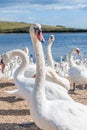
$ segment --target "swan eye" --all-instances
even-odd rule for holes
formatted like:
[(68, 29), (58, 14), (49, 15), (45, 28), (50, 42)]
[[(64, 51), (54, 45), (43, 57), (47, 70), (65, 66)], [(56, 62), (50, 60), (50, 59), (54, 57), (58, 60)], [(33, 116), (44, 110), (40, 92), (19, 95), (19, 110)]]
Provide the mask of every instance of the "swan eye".
[(39, 29), (38, 31), (38, 35), (40, 35), (41, 31)]
[(49, 37), (52, 39), (50, 40), (53, 40), (53, 36)]
[(80, 54), (80, 50), (76, 50), (77, 54), (79, 55)]
[(51, 40), (53, 38), (51, 35)]

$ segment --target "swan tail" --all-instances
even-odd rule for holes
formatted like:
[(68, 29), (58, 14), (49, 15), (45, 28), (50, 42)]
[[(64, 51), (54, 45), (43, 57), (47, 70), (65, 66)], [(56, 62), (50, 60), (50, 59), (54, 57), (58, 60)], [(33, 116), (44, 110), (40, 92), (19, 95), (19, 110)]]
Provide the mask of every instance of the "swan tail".
[(13, 90), (8, 91), (8, 90), (4, 92), (11, 95), (13, 94), (17, 96), (19, 96), (19, 90), (17, 89)]

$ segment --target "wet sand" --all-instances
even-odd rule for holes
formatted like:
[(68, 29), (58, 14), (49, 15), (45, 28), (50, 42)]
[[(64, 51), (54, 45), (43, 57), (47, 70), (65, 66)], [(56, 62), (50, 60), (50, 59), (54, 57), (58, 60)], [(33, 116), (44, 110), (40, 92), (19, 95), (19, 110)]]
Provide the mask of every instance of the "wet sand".
[[(12, 80), (9, 81), (5, 79), (0, 79), (0, 130), (40, 130), (33, 122), (32, 118), (31, 118), (29, 109), (29, 105), (25, 100), (21, 98), (15, 99), (16, 97), (13, 95), (9, 95), (5, 93), (5, 90), (11, 90), (15, 88), (15, 86)], [(87, 88), (86, 86), (83, 90), (82, 86), (77, 86), (75, 92), (75, 94), (70, 94), (71, 97), (77, 101), (83, 104), (87, 105)], [(33, 123), (27, 126), (23, 126), (22, 124), (25, 123), (29, 122), (27, 123), (31, 122), (30, 123), (32, 122)]]

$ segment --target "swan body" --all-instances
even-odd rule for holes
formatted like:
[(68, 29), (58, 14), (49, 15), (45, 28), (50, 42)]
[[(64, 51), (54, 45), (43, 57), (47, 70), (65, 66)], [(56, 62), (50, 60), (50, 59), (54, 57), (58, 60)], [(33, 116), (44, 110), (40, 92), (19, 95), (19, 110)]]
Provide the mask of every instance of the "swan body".
[(74, 65), (73, 67), (72, 65), (69, 71), (69, 75), (73, 82), (77, 83), (78, 84), (82, 84), (87, 83), (87, 70), (84, 66), (80, 65), (81, 66), (77, 65)]
[[(30, 31), (31, 39), (33, 44), (36, 57), (36, 77), (34, 86), (33, 90), (31, 94), (30, 101), (30, 109), (31, 115), (34, 121), (39, 128), (45, 130), (78, 130), (82, 129), (83, 130), (87, 130), (87, 106), (81, 104), (71, 100), (65, 100), (61, 99), (55, 100), (49, 100), (46, 98), (45, 85), (45, 63), (43, 51), (42, 46), (40, 41), (42, 41), (42, 36), (41, 27), (39, 24), (35, 24), (30, 27)], [(37, 34), (38, 32), (39, 36)]]
[[(71, 58), (72, 54), (77, 52), (77, 55), (80, 51), (80, 49), (78, 48), (74, 48), (70, 51), (69, 56), (69, 61), (70, 67), (68, 71), (70, 77), (73, 82), (73, 83), (82, 84), (86, 84), (87, 82), (87, 68), (86, 67), (82, 65), (77, 65), (76, 62), (75, 64)], [(74, 85), (74, 89), (75, 91), (75, 87)]]
[[(33, 78), (28, 78), (24, 76), (24, 71), (25, 73), (26, 68), (29, 64), (28, 56), (24, 51), (19, 49), (15, 49), (15, 50), (10, 51), (2, 55), (3, 61), (7, 62), (6, 63), (12, 58), (10, 57), (17, 56), (21, 57), (22, 61), (21, 65), (17, 69), (14, 73), (14, 81), (15, 85), (17, 88), (17, 89), (9, 91), (5, 91), (9, 94), (15, 94), (17, 96), (21, 96), (28, 101), (30, 100), (30, 96), (32, 91), (33, 91), (33, 88), (35, 83), (35, 79)], [(67, 100), (72, 100), (72, 98), (67, 94), (67, 90), (65, 89), (60, 85), (55, 83), (50, 83), (52, 82), (45, 81), (45, 83), (47, 99), (52, 100), (60, 98)]]

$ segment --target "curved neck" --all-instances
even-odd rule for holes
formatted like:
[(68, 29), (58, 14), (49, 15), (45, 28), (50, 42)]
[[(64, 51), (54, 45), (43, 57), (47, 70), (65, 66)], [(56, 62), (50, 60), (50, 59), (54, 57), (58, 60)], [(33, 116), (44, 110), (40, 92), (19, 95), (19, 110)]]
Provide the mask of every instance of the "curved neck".
[(54, 82), (62, 86), (65, 86), (65, 83), (64, 85), (63, 80), (64, 78), (60, 76), (55, 72), (53, 68), (49, 67), (46, 67), (46, 74), (47, 72), (50, 73), (52, 76), (53, 83)]
[(17, 69), (14, 74), (14, 78), (20, 75), (24, 75), (25, 70), (26, 68), (29, 64), (29, 60), (27, 59), (29, 59), (27, 55), (28, 54), (24, 54), (26, 53), (21, 50), (15, 50), (13, 51), (12, 52), (11, 57), (15, 56), (19, 56), (21, 58), (22, 62), (21, 64)]
[(68, 58), (69, 56), (69, 64), (70, 66), (75, 65), (75, 64), (73, 60), (72, 56), (74, 53), (74, 51), (72, 49), (69, 53)]
[(33, 91), (34, 96), (33, 94), (34, 98), (35, 96), (35, 100), (34, 101), (38, 102), (37, 99), (38, 101), (37, 97), (38, 98), (41, 100), (45, 99), (45, 61), (43, 51), (42, 46), (40, 41), (31, 37), (33, 43), (36, 59), (36, 76), (35, 85)]
[(54, 64), (52, 54), (51, 48), (52, 44), (52, 42), (48, 41), (47, 48), (47, 57), (48, 65), (53, 68), (54, 68)]

